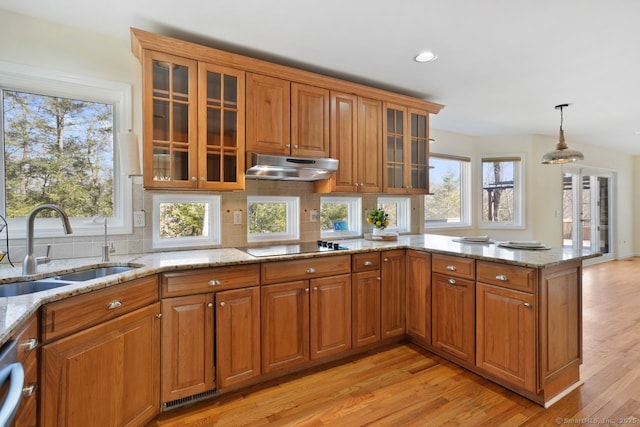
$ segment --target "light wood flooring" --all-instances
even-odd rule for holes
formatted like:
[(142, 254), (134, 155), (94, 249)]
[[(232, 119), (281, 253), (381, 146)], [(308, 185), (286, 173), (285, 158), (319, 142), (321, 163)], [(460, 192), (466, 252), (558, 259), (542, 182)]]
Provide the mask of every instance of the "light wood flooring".
[(302, 376), (290, 376), (260, 387), (255, 387), (161, 415), (148, 426), (343, 426), (521, 426), (594, 425), (640, 425), (640, 257), (628, 260), (614, 261), (584, 268), (583, 307), (584, 364), (581, 369), (583, 385), (550, 408), (546, 409), (430, 353), (410, 344), (391, 347), (341, 365)]

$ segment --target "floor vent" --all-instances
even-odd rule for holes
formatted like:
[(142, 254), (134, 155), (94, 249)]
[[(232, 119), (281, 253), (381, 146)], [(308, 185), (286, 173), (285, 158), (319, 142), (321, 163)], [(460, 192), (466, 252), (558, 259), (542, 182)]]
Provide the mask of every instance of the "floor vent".
[(188, 404), (206, 399), (217, 395), (217, 390), (209, 391), (197, 394), (169, 402), (163, 404), (162, 408), (162, 412), (164, 412), (184, 406)]

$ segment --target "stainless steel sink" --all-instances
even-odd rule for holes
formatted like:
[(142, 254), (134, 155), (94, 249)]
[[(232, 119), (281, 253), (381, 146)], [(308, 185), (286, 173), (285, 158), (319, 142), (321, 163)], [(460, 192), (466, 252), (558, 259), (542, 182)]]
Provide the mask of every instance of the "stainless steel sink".
[(42, 279), (42, 280), (26, 282), (17, 282), (0, 285), (0, 297), (8, 297), (29, 294), (42, 291), (53, 289), (71, 284), (72, 283), (58, 280), (46, 279)]
[(74, 282), (82, 282), (125, 272), (138, 268), (137, 266), (108, 266), (106, 267), (98, 267), (86, 270), (56, 276), (52, 279), (63, 281)]

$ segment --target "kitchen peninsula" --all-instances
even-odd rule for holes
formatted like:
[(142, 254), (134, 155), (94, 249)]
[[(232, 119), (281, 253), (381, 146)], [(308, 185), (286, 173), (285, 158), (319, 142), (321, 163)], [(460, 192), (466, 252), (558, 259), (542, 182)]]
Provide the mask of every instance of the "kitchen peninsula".
[[(582, 361), (581, 299), (582, 260), (599, 254), (573, 252), (567, 249), (531, 250), (506, 249), (494, 244), (461, 243), (448, 236), (408, 235), (395, 241), (341, 240), (339, 251), (255, 257), (235, 248), (154, 253), (115, 258), (115, 263), (142, 266), (125, 273), (28, 295), (0, 299), (0, 338), (4, 344), (36, 316), (40, 316), (39, 355), (42, 367), (38, 375), (41, 425), (54, 425), (81, 415), (77, 396), (91, 395), (73, 390), (69, 378), (84, 379), (82, 373), (73, 373), (71, 359), (81, 364), (97, 361), (87, 348), (126, 352), (123, 357), (132, 366), (137, 398), (132, 400), (125, 379), (113, 395), (80, 404), (102, 414), (100, 406), (116, 405), (119, 411), (104, 411), (118, 423), (128, 421), (143, 422), (176, 404), (213, 396), (313, 366), (317, 366), (406, 339), (547, 407), (580, 384), (579, 367)], [(102, 265), (97, 259), (56, 260), (43, 268), (37, 278)], [(113, 385), (112, 372), (118, 372), (120, 359), (106, 362), (91, 384), (103, 382)], [(23, 279), (17, 269), (2, 269), (1, 284)], [(136, 340), (136, 351), (130, 355), (115, 343)], [(75, 386), (89, 387), (86, 379)], [(65, 399), (75, 392), (76, 400)]]

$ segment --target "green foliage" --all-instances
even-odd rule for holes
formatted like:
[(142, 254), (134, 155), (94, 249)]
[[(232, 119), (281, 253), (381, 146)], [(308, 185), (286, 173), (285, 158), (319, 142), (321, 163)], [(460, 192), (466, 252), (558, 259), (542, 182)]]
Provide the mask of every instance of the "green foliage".
[(251, 203), (248, 207), (248, 218), (249, 232), (250, 234), (273, 233), (282, 233), (286, 232), (286, 203)]
[(320, 226), (321, 231), (333, 230), (333, 221), (338, 221), (342, 220), (346, 221), (348, 217), (348, 205), (343, 203), (323, 203), (321, 206), (320, 216), (321, 228)]
[[(113, 113), (111, 105), (11, 91), (4, 91), (3, 105), (4, 111), (6, 213), (9, 218), (25, 216), (36, 206), (45, 203), (57, 204), (73, 217), (111, 216), (113, 212)], [(43, 211), (42, 216), (56, 215), (52, 212)]]
[(207, 208), (206, 203), (160, 203), (160, 238), (194, 237), (203, 235), (205, 223), (206, 210)]
[(425, 218), (433, 220), (459, 219), (461, 215), (460, 208), (461, 199), (460, 188), (460, 180), (458, 174), (453, 169), (449, 169), (442, 177), (442, 183), (433, 183), (431, 186), (432, 195), (428, 196), (426, 200), (426, 207)]

